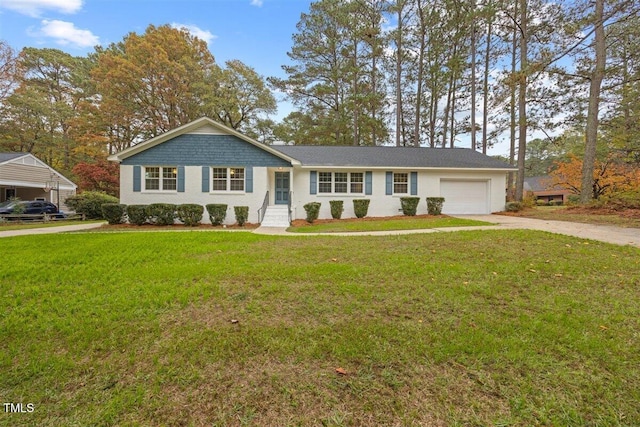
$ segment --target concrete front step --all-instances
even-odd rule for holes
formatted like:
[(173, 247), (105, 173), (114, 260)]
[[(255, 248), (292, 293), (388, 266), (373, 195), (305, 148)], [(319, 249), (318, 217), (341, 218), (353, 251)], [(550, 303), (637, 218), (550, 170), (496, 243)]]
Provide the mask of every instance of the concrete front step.
[(266, 227), (289, 227), (290, 225), (288, 217), (288, 206), (268, 206), (261, 224), (261, 226)]

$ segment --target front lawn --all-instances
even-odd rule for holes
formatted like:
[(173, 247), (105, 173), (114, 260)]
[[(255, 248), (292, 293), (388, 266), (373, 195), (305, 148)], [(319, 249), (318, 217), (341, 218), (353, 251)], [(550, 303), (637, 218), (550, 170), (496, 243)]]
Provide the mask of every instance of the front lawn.
[(336, 220), (320, 220), (311, 224), (303, 220), (295, 221), (294, 226), (290, 227), (287, 231), (300, 233), (324, 233), (347, 232), (360, 232), (383, 231), (406, 230), (429, 229), (447, 227), (488, 226), (495, 225), (487, 222), (443, 216), (421, 215), (423, 216), (401, 216), (385, 218), (365, 218), (359, 219), (355, 218)]
[(640, 250), (534, 231), (493, 230), (378, 237), (309, 236), (302, 238), (263, 236), (247, 233), (107, 233), (27, 236), (2, 239), (3, 266), (0, 270), (0, 394), (3, 402), (33, 404), (33, 413), (0, 413), (0, 426), (122, 425), (311, 426), (427, 425), (432, 426), (640, 426), (640, 291)]

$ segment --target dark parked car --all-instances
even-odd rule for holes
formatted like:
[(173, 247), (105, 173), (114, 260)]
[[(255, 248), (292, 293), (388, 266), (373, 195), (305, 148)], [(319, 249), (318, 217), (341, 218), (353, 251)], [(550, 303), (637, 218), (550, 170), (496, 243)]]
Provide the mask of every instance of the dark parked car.
[[(28, 215), (39, 214), (45, 214), (45, 213), (57, 218), (63, 218), (65, 215), (59, 211), (56, 205), (52, 203), (44, 201), (15, 201), (0, 207), (0, 215), (20, 215), (24, 214)], [(25, 217), (24, 219), (29, 219), (29, 217)]]

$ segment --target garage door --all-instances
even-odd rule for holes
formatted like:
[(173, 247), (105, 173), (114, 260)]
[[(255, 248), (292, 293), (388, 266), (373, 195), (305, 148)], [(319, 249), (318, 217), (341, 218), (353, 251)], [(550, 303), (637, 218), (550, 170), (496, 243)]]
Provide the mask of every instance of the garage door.
[(443, 206), (443, 214), (486, 214), (490, 213), (489, 202), (488, 181), (469, 181), (447, 180), (441, 180), (440, 185), (440, 194), (445, 200)]

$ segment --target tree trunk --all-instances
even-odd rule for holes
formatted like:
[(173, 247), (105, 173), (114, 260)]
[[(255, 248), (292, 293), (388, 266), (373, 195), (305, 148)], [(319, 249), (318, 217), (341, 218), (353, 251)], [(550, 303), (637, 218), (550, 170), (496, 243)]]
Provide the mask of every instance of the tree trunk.
[(402, 122), (402, 88), (401, 84), (402, 76), (402, 11), (404, 5), (403, 1), (398, 3), (398, 23), (396, 45), (397, 50), (396, 59), (396, 133), (395, 137), (396, 141), (396, 146), (401, 146)]
[(490, 16), (488, 23), (486, 44), (484, 76), (483, 85), (483, 118), (482, 141), (482, 150), (483, 154), (487, 153), (488, 144), (487, 137), (488, 113), (488, 84), (490, 68), (491, 39), (492, 35), (492, 19)]
[(418, 68), (417, 79), (416, 98), (415, 113), (414, 136), (414, 146), (419, 147), (420, 145), (420, 129), (421, 121), (422, 99), (422, 92), (424, 69), (424, 60), (425, 44), (426, 32), (423, 11), (421, 0), (418, 0), (417, 3), (420, 33), (420, 44), (418, 56)]
[(522, 203), (524, 196), (524, 185), (525, 163), (526, 149), (527, 121), (526, 100), (528, 56), (527, 50), (528, 46), (527, 23), (527, 0), (520, 0), (520, 31), (521, 35), (520, 44), (520, 64), (521, 64), (518, 101), (519, 118), (518, 116), (519, 133), (517, 165), (518, 168), (516, 186), (516, 200)]
[(476, 133), (476, 33), (475, 0), (472, 3), (472, 16), (471, 39), (471, 146), (472, 150), (477, 150)]
[[(511, 84), (510, 105), (510, 141), (509, 164), (514, 167), (515, 162), (516, 144), (515, 146), (516, 136), (516, 120), (517, 116), (516, 109), (516, 87), (513, 80)], [(515, 77), (517, 69), (517, 63), (518, 31), (516, 26), (514, 25), (513, 33), (511, 59), (511, 75)], [(508, 200), (514, 200), (515, 198), (514, 185), (515, 177), (513, 172), (509, 172), (507, 186), (507, 196)], [(514, 16), (517, 16), (518, 12), (518, 2), (514, 2)]]
[(605, 70), (606, 54), (605, 35), (603, 18), (604, 8), (604, 0), (596, 0), (595, 5), (595, 13), (594, 18), (595, 34), (594, 47), (596, 60), (590, 83), (589, 100), (585, 138), (585, 152), (583, 160), (580, 202), (583, 204), (589, 203), (595, 197), (594, 193), (593, 176), (596, 153), (597, 142), (598, 120), (601, 86)]

